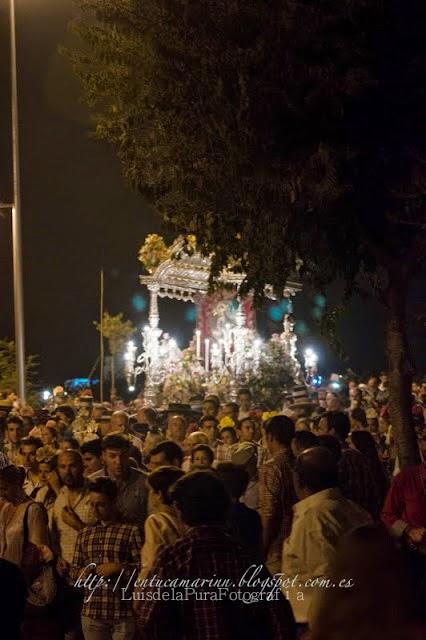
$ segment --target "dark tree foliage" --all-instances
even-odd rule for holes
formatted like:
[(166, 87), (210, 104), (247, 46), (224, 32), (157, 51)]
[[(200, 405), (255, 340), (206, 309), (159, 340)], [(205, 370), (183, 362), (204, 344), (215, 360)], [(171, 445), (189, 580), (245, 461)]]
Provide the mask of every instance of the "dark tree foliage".
[(300, 273), (306, 283), (320, 289), (339, 276), (345, 280), (348, 295), (361, 289), (381, 300), (388, 310), (387, 342), (393, 399), (392, 414), (403, 464), (416, 460), (416, 443), (409, 422), (409, 389), (413, 371), (408, 351), (405, 326), (406, 297), (410, 282), (425, 265), (426, 231), (425, 203), (426, 187), (426, 2), (420, 0), (165, 0), (78, 0), (83, 15), (74, 25), (84, 44), (84, 51), (70, 54), (95, 114), (96, 134), (116, 147), (127, 181), (152, 201), (175, 232), (195, 234), (203, 251), (214, 254), (212, 277), (233, 257), (247, 275), (243, 290), (254, 290), (259, 300), (267, 282), (281, 292), (286, 279), (302, 260)]

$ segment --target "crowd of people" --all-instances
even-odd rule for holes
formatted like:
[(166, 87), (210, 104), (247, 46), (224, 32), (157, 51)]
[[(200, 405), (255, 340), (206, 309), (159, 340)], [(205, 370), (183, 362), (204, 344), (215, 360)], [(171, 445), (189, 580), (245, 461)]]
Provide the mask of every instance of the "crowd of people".
[(389, 396), (387, 375), (361, 382), (352, 379), (346, 386), (334, 383), (317, 391), (303, 383), (283, 398), (283, 405), (274, 411), (257, 403), (248, 389), (241, 389), (235, 401), (221, 402), (216, 395), (206, 395), (197, 406), (172, 405), (162, 410), (145, 406), (143, 397), (127, 405), (121, 400), (99, 404), (88, 391), (74, 401), (59, 394), (46, 408), (0, 406), (0, 573), (2, 618), (7, 638), (70, 640), (185, 640), (226, 640), (236, 635), (247, 640), (308, 638), (314, 640), (385, 638), (425, 639), (426, 553), (426, 383), (413, 385), (412, 410), (421, 463), (401, 470), (388, 409)]

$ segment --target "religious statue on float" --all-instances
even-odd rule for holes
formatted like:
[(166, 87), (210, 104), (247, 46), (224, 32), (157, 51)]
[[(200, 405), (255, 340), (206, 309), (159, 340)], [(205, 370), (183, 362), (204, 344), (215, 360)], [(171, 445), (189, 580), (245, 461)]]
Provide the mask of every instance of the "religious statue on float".
[[(149, 275), (141, 276), (141, 282), (148, 287), (150, 294), (149, 324), (143, 329), (143, 351), (137, 359), (137, 371), (145, 374), (145, 395), (153, 403), (158, 402), (161, 393), (169, 399), (172, 392), (174, 401), (187, 402), (191, 394), (215, 390), (222, 396), (232, 396), (239, 385), (254, 385), (258, 387), (261, 374), (265, 376), (267, 367), (277, 367), (282, 372), (285, 367), (289, 376), (281, 376), (280, 380), (297, 378), (300, 367), (296, 358), (296, 337), (294, 333), (294, 321), (291, 313), (285, 316), (283, 333), (264, 342), (257, 333), (255, 326), (255, 313), (251, 294), (239, 299), (238, 289), (246, 276), (230, 266), (218, 277), (218, 289), (212, 293), (209, 286), (210, 258), (198, 252), (195, 235), (179, 238), (168, 248), (161, 236), (150, 234), (139, 252), (139, 258)], [(158, 297), (177, 299), (195, 303), (197, 320), (193, 340), (187, 350), (181, 351), (171, 337), (163, 333), (159, 325)], [(302, 287), (295, 282), (288, 285), (284, 294), (289, 297)], [(268, 289), (265, 294), (273, 299), (272, 292)]]

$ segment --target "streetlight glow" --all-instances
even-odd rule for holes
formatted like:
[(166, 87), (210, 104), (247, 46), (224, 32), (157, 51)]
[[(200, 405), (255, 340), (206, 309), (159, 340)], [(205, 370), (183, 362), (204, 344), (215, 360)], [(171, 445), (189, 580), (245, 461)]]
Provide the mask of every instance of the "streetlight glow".
[(306, 348), (304, 352), (305, 362), (305, 368), (308, 369), (315, 369), (318, 362), (318, 357), (316, 353), (312, 348), (308, 347), (309, 348)]

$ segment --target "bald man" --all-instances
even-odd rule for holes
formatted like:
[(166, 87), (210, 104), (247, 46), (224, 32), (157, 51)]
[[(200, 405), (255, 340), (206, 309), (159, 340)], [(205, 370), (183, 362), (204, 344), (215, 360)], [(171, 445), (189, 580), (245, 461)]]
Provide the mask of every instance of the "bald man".
[(344, 498), (337, 486), (338, 482), (338, 463), (330, 450), (323, 447), (315, 447), (306, 450), (298, 456), (294, 469), (294, 480), (297, 496), (299, 500), (293, 508), (294, 515), (290, 535), (284, 543), (282, 570), (286, 578), (295, 579), (296, 586), (289, 589), (287, 595), (292, 606), (295, 618), (302, 631), (308, 624), (315, 612), (317, 597), (324, 585), (318, 581), (326, 580), (331, 573), (331, 564), (334, 558), (336, 546), (343, 535), (354, 529), (372, 523), (371, 516), (360, 507), (351, 501)]

